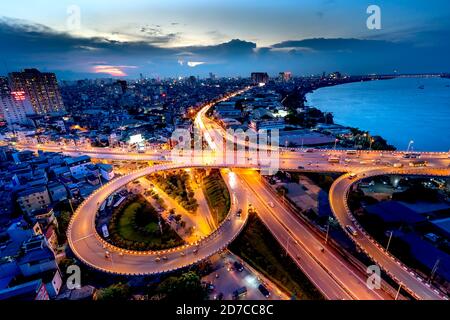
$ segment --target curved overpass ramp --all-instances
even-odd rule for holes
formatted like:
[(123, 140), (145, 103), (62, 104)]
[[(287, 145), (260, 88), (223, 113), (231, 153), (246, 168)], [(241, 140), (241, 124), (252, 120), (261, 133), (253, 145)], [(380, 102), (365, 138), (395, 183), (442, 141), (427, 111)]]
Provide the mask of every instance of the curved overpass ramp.
[[(207, 166), (206, 165), (159, 165), (135, 171), (129, 175), (123, 176), (103, 186), (88, 197), (76, 210), (69, 225), (67, 233), (69, 245), (76, 257), (89, 266), (98, 270), (114, 274), (131, 275), (143, 275), (158, 274), (168, 272), (195, 264), (208, 258), (219, 251), (226, 248), (228, 244), (234, 240), (243, 228), (248, 217), (246, 210), (243, 210), (242, 217), (238, 218), (230, 212), (236, 210), (233, 203), (228, 217), (214, 232), (195, 243), (167, 250), (142, 252), (122, 249), (108, 243), (96, 232), (95, 221), (100, 204), (107, 199), (110, 195), (123, 186), (143, 176), (160, 171)], [(105, 256), (106, 250), (110, 253), (110, 257)], [(155, 261), (159, 257), (161, 261)], [(221, 167), (215, 165), (213, 167)]]
[[(411, 294), (418, 299), (430, 300), (447, 299), (442, 293), (428, 284), (427, 282), (389, 253), (366, 232), (363, 229), (353, 216), (347, 204), (349, 192), (352, 186), (361, 180), (370, 177), (384, 175), (402, 175), (433, 176), (450, 176), (450, 169), (429, 168), (413, 169), (378, 168), (369, 170), (359, 171), (353, 180), (348, 174), (344, 175), (335, 181), (330, 190), (329, 197), (331, 208), (341, 226), (348, 234), (360, 249), (362, 250), (400, 285)], [(358, 231), (356, 236), (351, 235), (346, 228), (347, 225), (353, 226)]]

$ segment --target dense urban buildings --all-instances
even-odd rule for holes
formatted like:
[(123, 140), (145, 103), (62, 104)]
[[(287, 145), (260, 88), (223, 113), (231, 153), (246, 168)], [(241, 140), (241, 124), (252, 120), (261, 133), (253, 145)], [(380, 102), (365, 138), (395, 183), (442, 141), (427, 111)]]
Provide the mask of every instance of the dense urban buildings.
[[(260, 264), (253, 265), (234, 255), (214, 255), (219, 248), (242, 232), (236, 243), (255, 227), (255, 219), (260, 219), (270, 227), (275, 223), (265, 210), (288, 220), (300, 214), (319, 235), (332, 228), (331, 240), (363, 263), (364, 259), (352, 244), (349, 248), (344, 231), (338, 229), (340, 220), (330, 220), (333, 215), (343, 214), (331, 209), (327, 199), (327, 183), (353, 182), (353, 178), (337, 178), (336, 173), (317, 177), (307, 172), (340, 172), (363, 166), (368, 174), (380, 166), (398, 168), (436, 166), (447, 156), (433, 155), (427, 160), (417, 160), (420, 154), (399, 153), (382, 157), (372, 149), (384, 150), (393, 149), (383, 138), (357, 129), (334, 123), (333, 115), (310, 105), (304, 97), (309, 91), (323, 87), (355, 82), (390, 79), (394, 76), (348, 76), (337, 72), (327, 75), (294, 78), (290, 72), (282, 72), (270, 78), (267, 72), (254, 72), (247, 78), (190, 77), (174, 79), (119, 80), (110, 78), (61, 82), (60, 89), (65, 112), (35, 113), (26, 91), (11, 91), (11, 83), (3, 78), (0, 109), (6, 122), (0, 129), (1, 144), (0, 149), (0, 298), (5, 299), (34, 300), (59, 299), (100, 299), (107, 287), (92, 280), (75, 289), (67, 287), (65, 270), (73, 261), (73, 255), (85, 263), (77, 266), (100, 265), (114, 273), (126, 266), (130, 273), (159, 273), (167, 260), (177, 264), (180, 257), (195, 265), (201, 256), (218, 268), (225, 263), (233, 266), (224, 274), (208, 274), (202, 277), (211, 283), (202, 289), (212, 299), (235, 299), (247, 297), (262, 299), (286, 299), (289, 295), (272, 282), (280, 281), (277, 274), (269, 275)], [(279, 147), (284, 148), (278, 163), (282, 170), (264, 178), (265, 186), (246, 170), (236, 173), (258, 192), (239, 185), (239, 192), (230, 195), (228, 190), (236, 183), (234, 175), (226, 171), (190, 169), (168, 173), (151, 173), (161, 161), (170, 167), (170, 151), (180, 143), (171, 136), (179, 128), (194, 134), (203, 125), (208, 130), (241, 130), (245, 132), (277, 132)], [(445, 199), (449, 186), (449, 180), (439, 176), (428, 188), (441, 203), (432, 211), (425, 211), (419, 206), (383, 202), (360, 208), (350, 200), (358, 214), (364, 213), (362, 220), (384, 218), (378, 209), (395, 205), (397, 217), (403, 212), (415, 212), (416, 220), (408, 220), (415, 233), (392, 233), (394, 252), (400, 241), (416, 246), (428, 246), (429, 256), (440, 257), (441, 269), (434, 270), (434, 285), (444, 291), (449, 282), (445, 269), (448, 265), (442, 244), (449, 207)], [(362, 298), (393, 298), (396, 289), (389, 285), (381, 293), (352, 286), (353, 280), (341, 275), (340, 282), (321, 274), (325, 269), (337, 274), (341, 264), (353, 269), (351, 262), (339, 260), (310, 264), (316, 271), (310, 281), (332, 281), (313, 289), (297, 288), (311, 298), (331, 294), (332, 299), (347, 297), (347, 289)], [(374, 189), (381, 188), (393, 197), (404, 197), (417, 186), (412, 180), (394, 176), (391, 180), (366, 180), (361, 176), (353, 189), (367, 197), (380, 197)], [(138, 238), (125, 238), (119, 222), (124, 213), (141, 206), (160, 215), (153, 231), (137, 228)], [(175, 251), (160, 256), (154, 261), (143, 261), (123, 266), (113, 249), (106, 249), (91, 233), (96, 233), (106, 241), (123, 249), (150, 250), (175, 245)], [(223, 237), (214, 238), (212, 247), (197, 245), (192, 254), (178, 254), (176, 245), (208, 238), (216, 228), (228, 228)], [(419, 274), (434, 269), (430, 258), (413, 251), (406, 258), (424, 265), (416, 270)], [(263, 202), (256, 201), (236, 209), (228, 197), (236, 197), (237, 203), (246, 203), (253, 192), (268, 198)], [(289, 239), (278, 243), (292, 258), (305, 254), (301, 249), (293, 247)], [(400, 293), (404, 299), (431, 294), (423, 289), (412, 291), (408, 287)], [(295, 234), (293, 241), (310, 241), (321, 244), (320, 236), (307, 233), (303, 236)], [(291, 232), (294, 225), (280, 225), (275, 237), (282, 237)], [(391, 217), (382, 224), (385, 233), (400, 223)], [(257, 288), (249, 288), (244, 281), (247, 276), (260, 279)], [(215, 226), (211, 221), (228, 216), (232, 223)], [(136, 175), (135, 180), (120, 186), (121, 178)], [(173, 238), (160, 243), (160, 229)], [(206, 138), (201, 149), (216, 148)], [(97, 249), (86, 252), (81, 243)], [(245, 248), (238, 246), (238, 252), (245, 257)], [(136, 170), (147, 170), (149, 174), (139, 175)], [(68, 229), (69, 220), (73, 220), (73, 232)], [(422, 218), (425, 214), (431, 217), (428, 223)], [(108, 265), (113, 254), (116, 264)], [(94, 219), (88, 224), (93, 230), (86, 228), (87, 219)], [(101, 256), (90, 257), (98, 249)], [(156, 235), (157, 244), (148, 240)], [(104, 191), (107, 197), (97, 201)], [(243, 222), (251, 224), (243, 231)], [(235, 282), (233, 288), (223, 283)], [(287, 200), (293, 207), (285, 208)], [(278, 266), (280, 274), (287, 271)], [(358, 233), (352, 227), (350, 233)]]
[[(164, 318), (248, 318), (287, 319), (296, 313), (315, 314), (330, 310), (335, 318), (342, 307), (347, 318), (357, 314), (343, 301), (324, 308), (332, 300), (374, 300), (371, 311), (389, 313), (381, 303), (390, 300), (433, 300), (445, 302), (450, 299), (450, 103), (449, 46), (442, 43), (449, 30), (445, 14), (450, 8), (444, 1), (422, 4), (414, 0), (409, 8), (386, 1), (366, 7), (354, 0), (328, 2), (258, 1), (207, 4), (183, 1), (139, 4), (133, 0), (117, 4), (80, 0), (69, 6), (63, 1), (44, 7), (43, 2), (23, 4), (19, 1), (1, 3), (0, 32), (1, 53), (0, 78), (0, 305), (14, 316), (29, 309), (35, 316), (63, 316), (75, 308), (64, 301), (91, 301), (85, 305), (102, 308), (102, 316), (108, 318), (107, 311), (130, 311), (120, 302), (133, 301), (133, 311), (143, 306), (154, 313), (161, 309)], [(40, 312), (38, 303), (22, 310), (9, 302), (52, 300), (52, 307)], [(411, 303), (388, 303), (393, 306), (411, 307)], [(316, 301), (309, 312), (307, 300)]]
[(269, 77), (267, 73), (263, 72), (253, 72), (251, 75), (251, 77), (253, 84), (264, 84), (268, 82), (269, 81)]

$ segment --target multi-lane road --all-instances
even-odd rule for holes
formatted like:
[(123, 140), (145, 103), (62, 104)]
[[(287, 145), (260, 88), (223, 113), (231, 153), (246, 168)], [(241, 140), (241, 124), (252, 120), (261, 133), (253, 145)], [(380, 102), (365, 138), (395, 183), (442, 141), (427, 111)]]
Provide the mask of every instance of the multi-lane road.
[[(434, 176), (450, 176), (450, 169), (425, 168), (421, 170), (382, 168), (377, 169), (360, 171), (354, 179), (348, 175), (344, 175), (335, 181), (330, 191), (329, 197), (332, 210), (343, 228), (353, 240), (364, 252), (393, 278), (414, 296), (419, 299), (439, 299), (446, 298), (443, 294), (436, 289), (431, 287), (426, 280), (417, 275), (414, 271), (403, 264), (390, 254), (369, 235), (364, 231), (353, 216), (347, 205), (347, 199), (349, 191), (353, 184), (357, 183), (361, 180), (375, 176), (386, 175), (411, 175)], [(347, 230), (347, 226), (352, 226), (357, 232), (357, 234), (352, 234)]]
[(267, 188), (259, 174), (251, 170), (236, 170), (238, 176), (250, 191), (252, 195), (252, 203), (261, 219), (274, 236), (289, 254), (300, 268), (323, 294), (328, 299), (338, 300), (363, 299), (367, 300), (384, 299), (393, 299), (388, 294), (381, 290), (369, 289), (366, 284), (367, 276), (352, 265), (331, 247), (326, 245), (322, 238), (301, 222), (292, 210)]
[[(234, 213), (238, 205), (243, 206), (247, 205), (246, 193), (236, 189), (236, 197), (232, 204), (228, 218), (212, 233), (197, 242), (168, 250), (145, 252), (126, 250), (113, 246), (100, 237), (96, 230), (95, 222), (97, 213), (100, 206), (111, 194), (127, 184), (146, 175), (161, 171), (185, 168), (185, 165), (158, 165), (135, 171), (128, 175), (120, 177), (105, 185), (89, 196), (77, 209), (72, 218), (67, 232), (68, 242), (75, 255), (86, 264), (98, 270), (115, 274), (134, 275), (159, 274), (182, 268), (204, 260), (223, 249), (238, 235), (244, 226), (248, 216), (247, 212), (243, 212), (241, 217), (237, 217)], [(195, 167), (194, 165), (188, 167)]]
[[(421, 160), (427, 161), (427, 168), (394, 169), (393, 166), (408, 167), (411, 160), (405, 158), (403, 152), (360, 151), (355, 153), (342, 150), (304, 150), (280, 148), (268, 155), (266, 151), (254, 154), (254, 160), (246, 154), (227, 159), (218, 157), (217, 144), (213, 137), (220, 128), (205, 116), (211, 105), (206, 105), (198, 114), (194, 121), (212, 150), (199, 154), (188, 154), (181, 158), (170, 151), (148, 151), (144, 153), (129, 152), (122, 149), (65, 147), (48, 145), (15, 145), (19, 149), (38, 150), (63, 153), (72, 156), (86, 154), (94, 158), (111, 160), (168, 162), (168, 164), (145, 168), (116, 179), (99, 189), (81, 204), (71, 221), (68, 232), (69, 245), (77, 256), (87, 264), (102, 271), (121, 274), (150, 274), (166, 272), (197, 263), (226, 247), (241, 231), (246, 219), (247, 210), (240, 220), (231, 213), (239, 206), (245, 208), (250, 196), (262, 220), (299, 266), (328, 299), (387, 299), (386, 293), (367, 289), (364, 278), (358, 270), (328, 247), (324, 254), (320, 240), (299, 221), (262, 183), (257, 175), (239, 171), (241, 182), (236, 185), (234, 204), (228, 220), (199, 244), (190, 244), (182, 247), (160, 252), (135, 252), (121, 249), (110, 245), (96, 233), (95, 218), (99, 205), (111, 194), (128, 183), (145, 175), (162, 170), (193, 167), (251, 168), (260, 169), (265, 168), (262, 163), (273, 162), (274, 155), (277, 160), (275, 169), (320, 172), (351, 172), (359, 178), (351, 181), (346, 175), (336, 181), (330, 192), (331, 207), (342, 226), (353, 225), (360, 230), (357, 237), (351, 236), (357, 245), (409, 292), (419, 299), (443, 299), (443, 295), (430, 286), (388, 253), (362, 230), (349, 212), (346, 202), (348, 192), (352, 184), (363, 177), (387, 174), (405, 174), (450, 175), (450, 161), (448, 153), (420, 153)], [(340, 163), (330, 163), (329, 158), (338, 158)], [(274, 209), (268, 203), (276, 204)], [(232, 138), (225, 134), (227, 140)]]

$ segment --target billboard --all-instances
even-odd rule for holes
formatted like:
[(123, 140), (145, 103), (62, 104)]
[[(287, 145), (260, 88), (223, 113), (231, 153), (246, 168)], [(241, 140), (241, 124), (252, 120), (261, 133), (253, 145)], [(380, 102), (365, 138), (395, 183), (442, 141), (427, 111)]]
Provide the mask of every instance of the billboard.
[(141, 134), (136, 135), (130, 136), (129, 143), (130, 144), (136, 144), (140, 143), (145, 141), (144, 140)]

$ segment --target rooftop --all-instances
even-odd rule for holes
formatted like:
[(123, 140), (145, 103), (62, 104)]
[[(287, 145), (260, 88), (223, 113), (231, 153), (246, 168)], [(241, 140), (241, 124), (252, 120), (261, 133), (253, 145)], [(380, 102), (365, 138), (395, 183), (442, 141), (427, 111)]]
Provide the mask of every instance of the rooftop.
[(407, 207), (401, 203), (396, 201), (386, 201), (371, 205), (367, 206), (366, 209), (369, 214), (373, 214), (378, 216), (388, 223), (401, 222), (405, 222), (409, 223), (414, 224), (426, 221), (426, 218), (412, 210)]
[(39, 290), (42, 285), (42, 280), (34, 280), (36, 281), (31, 281), (11, 288), (7, 288), (0, 291), (0, 300), (7, 300), (11, 299), (16, 300), (34, 300)]

